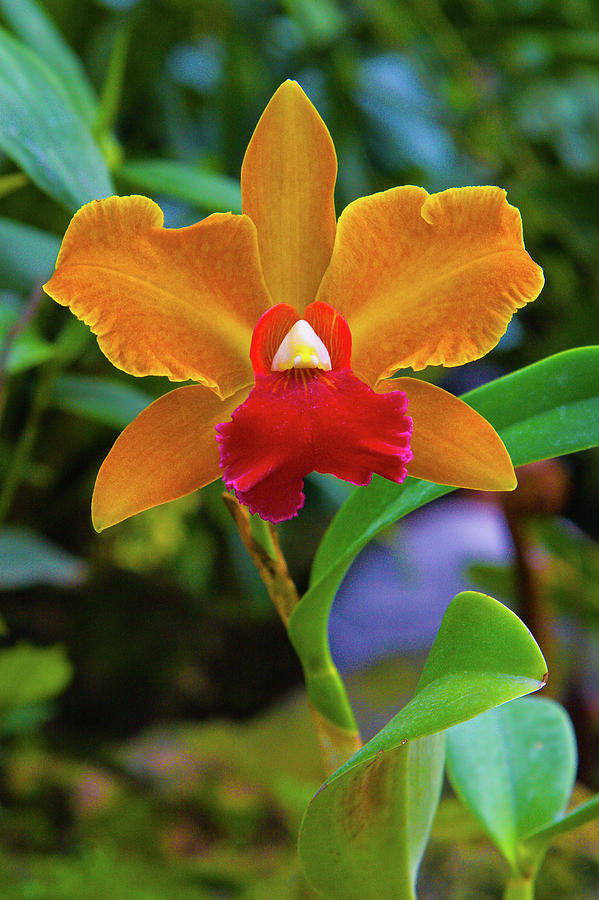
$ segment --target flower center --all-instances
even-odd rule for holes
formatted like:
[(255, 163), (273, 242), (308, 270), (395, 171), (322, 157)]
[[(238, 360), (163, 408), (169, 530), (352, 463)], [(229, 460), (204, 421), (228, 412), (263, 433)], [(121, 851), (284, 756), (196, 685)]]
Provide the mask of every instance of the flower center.
[(331, 370), (331, 360), (327, 348), (306, 320), (300, 319), (291, 328), (281, 343), (272, 360), (271, 371), (284, 371), (293, 368), (319, 368), (327, 371)]

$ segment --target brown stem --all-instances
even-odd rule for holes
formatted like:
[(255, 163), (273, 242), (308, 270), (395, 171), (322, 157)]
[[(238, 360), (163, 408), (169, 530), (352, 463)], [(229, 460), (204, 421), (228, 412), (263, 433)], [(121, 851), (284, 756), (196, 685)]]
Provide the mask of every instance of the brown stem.
[(289, 574), (286, 562), (282, 554), (274, 526), (266, 523), (270, 535), (271, 547), (267, 549), (259, 544), (252, 533), (250, 518), (247, 508), (240, 505), (234, 496), (228, 493), (223, 493), (223, 500), (236, 524), (243, 542), (250, 554), (271, 599), (282, 621), (286, 625), (294, 608), (298, 603), (300, 598), (296, 587)]
[[(237, 526), (242, 540), (254, 562), (276, 609), (286, 627), (292, 612), (299, 602), (300, 598), (296, 587), (289, 574), (286, 562), (281, 551), (275, 528), (270, 523), (253, 521), (246, 508), (240, 505), (234, 496), (225, 492), (223, 499)], [(310, 701), (309, 705), (326, 774), (330, 775), (362, 746), (358, 728), (343, 728), (322, 713)], [(344, 707), (349, 705), (343, 684), (331, 661), (331, 668), (325, 673), (326, 695)]]

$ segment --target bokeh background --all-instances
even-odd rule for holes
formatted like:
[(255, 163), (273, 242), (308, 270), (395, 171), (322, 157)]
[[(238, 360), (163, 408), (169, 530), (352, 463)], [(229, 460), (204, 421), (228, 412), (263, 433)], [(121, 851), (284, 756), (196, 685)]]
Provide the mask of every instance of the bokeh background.
[[(88, 509), (96, 471), (118, 433), (140, 409), (171, 386), (161, 379), (134, 380), (110, 367), (86, 328), (41, 293), (70, 215), (0, 155), (0, 608), (5, 630), (0, 657), (0, 891), (5, 898), (84, 900), (95, 898), (312, 898), (296, 866), (294, 843), (303, 808), (322, 777), (301, 686), (299, 666), (222, 503), (220, 484), (95, 535)], [(428, 370), (423, 375), (457, 393), (559, 351), (599, 341), (599, 10), (592, 0), (292, 0), (45, 0), (40, 6), (83, 62), (115, 136), (102, 141), (118, 193), (145, 192), (162, 204), (168, 226), (188, 225), (214, 210), (239, 210), (239, 168), (255, 123), (276, 87), (288, 76), (298, 80), (327, 122), (339, 154), (338, 211), (358, 196), (408, 182), (435, 191), (467, 184), (499, 184), (522, 213), (527, 248), (545, 270), (547, 284), (539, 300), (518, 314), (498, 348), (484, 360), (454, 371)], [(406, 700), (448, 601), (463, 587), (475, 586), (509, 603), (528, 622), (551, 663), (550, 693), (567, 705), (577, 730), (580, 756), (578, 799), (599, 788), (599, 453), (592, 451), (527, 469), (510, 499), (458, 493), (419, 512), (368, 549), (350, 570), (330, 620), (332, 647), (348, 681), (365, 737), (372, 735)], [(446, 794), (420, 881), (422, 898), (500, 897), (504, 872), (476, 823)], [(319, 537), (350, 489), (329, 476), (310, 477), (305, 511), (279, 530), (292, 573), (302, 590)], [(544, 866), (538, 897), (590, 898), (599, 896), (599, 835), (590, 827), (558, 845)], [(16, 3), (0, 0), (0, 19), (10, 32), (22, 33)], [(62, 141), (59, 121), (51, 139)]]

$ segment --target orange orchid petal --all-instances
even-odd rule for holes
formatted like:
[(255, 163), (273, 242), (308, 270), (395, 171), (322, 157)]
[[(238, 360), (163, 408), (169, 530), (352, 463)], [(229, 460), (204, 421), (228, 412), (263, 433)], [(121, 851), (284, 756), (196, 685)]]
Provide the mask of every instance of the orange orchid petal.
[(543, 285), (543, 273), (524, 249), (520, 213), (506, 202), (504, 190), (493, 187), (456, 188), (430, 195), (423, 189), (407, 185), (355, 201), (340, 216), (333, 255), (317, 297), (331, 304), (348, 320), (353, 336), (353, 369), (371, 384), (407, 365), (419, 370), (430, 364), (459, 365), (481, 357), (493, 347), (504, 332), (514, 311), (537, 296)]
[(460, 399), (430, 383), (407, 377), (381, 381), (376, 388), (377, 394), (400, 389), (405, 392), (409, 400), (407, 412), (413, 421), (411, 447), (414, 457), (408, 466), (408, 475), (437, 483), (484, 491), (513, 490), (517, 483), (510, 457), (501, 439), (489, 422)]
[(288, 303), (301, 313), (306, 305), (314, 300), (321, 279), (330, 260), (335, 234), (335, 216), (333, 196), (337, 165), (335, 151), (329, 132), (313, 105), (296, 82), (286, 81), (274, 94), (259, 121), (246, 152), (241, 173), (243, 212), (250, 216), (256, 225), (264, 275), (274, 303)]
[(246, 386), (224, 402), (205, 387), (192, 385), (176, 389), (159, 398), (137, 416), (119, 436), (99, 471), (92, 500), (92, 521), (98, 532), (142, 511), (185, 495), (221, 477), (215, 426), (228, 420), (235, 408), (245, 401), (250, 388)]
[(58, 257), (56, 271), (44, 289), (60, 304), (67, 305), (97, 333), (99, 346), (114, 365), (133, 375), (166, 375), (173, 381), (193, 380), (201, 382), (224, 398), (252, 380), (249, 351), (253, 326), (271, 302), (261, 272), (254, 223), (246, 216), (218, 213), (188, 228), (163, 229), (163, 212), (152, 200), (138, 195), (95, 201), (81, 208), (69, 225)]

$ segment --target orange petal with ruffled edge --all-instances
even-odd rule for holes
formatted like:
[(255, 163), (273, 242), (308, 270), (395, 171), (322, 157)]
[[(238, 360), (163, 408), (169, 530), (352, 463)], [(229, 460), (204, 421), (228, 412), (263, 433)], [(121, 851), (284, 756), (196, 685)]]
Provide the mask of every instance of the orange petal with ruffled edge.
[(385, 380), (377, 385), (376, 393), (403, 390), (408, 398), (407, 414), (414, 420), (411, 444), (413, 459), (408, 466), (408, 474), (414, 477), (452, 486), (487, 491), (513, 491), (517, 483), (511, 459), (501, 439), (490, 423), (460, 399), (432, 384), (408, 377)]
[(215, 430), (217, 424), (228, 419), (235, 408), (244, 402), (250, 389), (246, 387), (224, 401), (219, 400), (214, 393), (202, 386), (192, 385), (176, 389), (159, 398), (137, 416), (119, 436), (99, 471), (92, 500), (92, 521), (98, 532), (142, 511), (183, 496), (216, 480), (221, 476)]
[(145, 196), (112, 197), (86, 205), (74, 216), (64, 237), (55, 272), (44, 290), (59, 303), (67, 306), (97, 334), (100, 348), (113, 364), (132, 375), (167, 375), (171, 381), (195, 380), (205, 385), (224, 398), (252, 380), (249, 351), (253, 326), (271, 303), (260, 268), (255, 226), (247, 216), (216, 214), (188, 228), (163, 229), (163, 214), (159, 206)]
[(402, 367), (421, 369), (430, 364), (459, 365), (481, 357), (498, 342), (515, 310), (537, 297), (543, 285), (543, 273), (524, 249), (519, 210), (507, 203), (505, 191), (495, 187), (456, 188), (430, 195), (423, 189), (407, 185), (355, 201), (340, 216), (333, 255), (317, 297), (333, 305), (347, 320), (353, 335), (353, 370), (372, 385)]
[(327, 128), (313, 105), (296, 82), (287, 80), (275, 93), (259, 120), (246, 152), (241, 173), (243, 211), (252, 218), (256, 225), (264, 275), (274, 303), (288, 303), (301, 313), (306, 305), (313, 301), (323, 274), (330, 260), (335, 234), (335, 215), (333, 197), (337, 166), (334, 147)]

